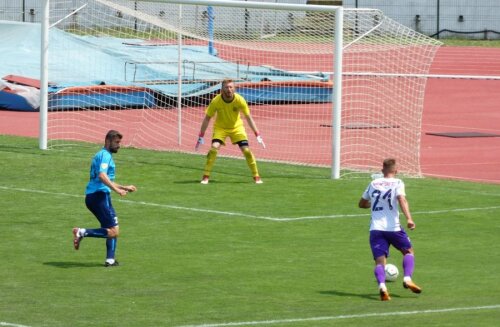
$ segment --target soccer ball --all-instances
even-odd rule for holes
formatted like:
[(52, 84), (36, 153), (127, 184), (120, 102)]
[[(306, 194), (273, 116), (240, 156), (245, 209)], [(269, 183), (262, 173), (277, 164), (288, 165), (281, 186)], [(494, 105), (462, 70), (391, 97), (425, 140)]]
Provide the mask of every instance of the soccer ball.
[(386, 281), (392, 282), (396, 280), (399, 274), (399, 270), (398, 269), (395, 265), (391, 264), (386, 264), (385, 267), (385, 275)]

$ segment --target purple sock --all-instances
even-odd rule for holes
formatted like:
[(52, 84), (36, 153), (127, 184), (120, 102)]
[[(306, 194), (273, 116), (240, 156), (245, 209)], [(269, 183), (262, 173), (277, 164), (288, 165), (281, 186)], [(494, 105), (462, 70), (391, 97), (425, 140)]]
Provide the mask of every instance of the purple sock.
[(374, 271), (375, 276), (378, 283), (385, 283), (385, 273), (384, 266), (382, 265), (376, 265)]
[(412, 254), (405, 254), (403, 258), (403, 264), (404, 276), (409, 276), (410, 278), (413, 274), (415, 262), (414, 261), (414, 255)]

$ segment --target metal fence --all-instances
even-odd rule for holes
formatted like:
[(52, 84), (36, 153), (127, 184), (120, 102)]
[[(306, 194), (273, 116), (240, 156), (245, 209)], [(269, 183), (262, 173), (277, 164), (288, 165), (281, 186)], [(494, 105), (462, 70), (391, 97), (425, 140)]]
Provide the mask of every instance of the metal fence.
[[(345, 8), (373, 8), (382, 10), (387, 16), (402, 24), (427, 35), (437, 38), (499, 39), (500, 39), (500, 0), (409, 0), (405, 1), (397, 0), (345, 0), (334, 2), (336, 4), (341, 2)], [(40, 22), (42, 0), (0, 0), (0, 20), (8, 20), (30, 22)], [(252, 1), (275, 2), (304, 3), (309, 2), (317, 4), (319, 3), (332, 4), (332, 1), (310, 0), (252, 0)], [(52, 7), (52, 10), (66, 11), (69, 9), (57, 5)], [(71, 4), (71, 0), (66, 0), (65, 5)]]
[[(217, 27), (220, 31), (225, 32), (243, 29), (258, 36), (275, 35), (278, 31), (291, 30), (294, 18), (302, 18), (285, 13), (267, 13), (263, 10), (253, 9), (245, 10), (243, 16), (241, 10), (234, 9), (236, 15), (242, 15), (240, 20), (233, 21), (217, 19)], [(33, 23), (41, 23), (43, 0), (0, 0), (0, 20), (28, 22)], [(166, 3), (128, 0), (123, 2), (124, 6), (130, 5), (140, 12), (146, 12), (153, 17), (158, 18), (167, 22), (171, 19), (178, 19), (178, 6)], [(52, 23), (73, 13), (73, 11), (90, 1), (83, 0), (50, 0), (50, 22)], [(207, 23), (208, 17), (207, 7), (199, 6), (186, 6), (183, 10), (183, 28), (197, 30), (201, 26)], [(89, 24), (85, 17), (85, 9), (76, 15), (72, 15), (71, 19), (64, 20), (57, 26), (64, 29), (69, 26)], [(261, 2), (305, 4), (306, 0), (252, 0)], [(114, 17), (109, 17), (109, 24), (116, 24), (127, 23), (121, 20), (122, 14), (118, 9)], [(214, 7), (212, 15), (216, 18), (218, 9)], [(234, 10), (229, 8), (224, 11)]]

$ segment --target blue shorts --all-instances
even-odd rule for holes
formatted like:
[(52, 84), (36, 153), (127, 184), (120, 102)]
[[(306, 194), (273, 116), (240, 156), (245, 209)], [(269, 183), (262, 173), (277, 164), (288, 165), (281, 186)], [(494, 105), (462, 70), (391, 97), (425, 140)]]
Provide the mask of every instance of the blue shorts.
[(403, 251), (412, 248), (411, 242), (408, 236), (404, 230), (398, 231), (397, 232), (372, 230), (370, 233), (370, 244), (374, 260), (375, 259), (381, 256), (389, 257), (389, 249), (390, 245), (394, 246), (397, 250)]
[(118, 219), (116, 216), (116, 214), (111, 202), (111, 194), (104, 192), (94, 192), (96, 193), (87, 194), (85, 200), (86, 205), (89, 210), (94, 214), (101, 224), (101, 228), (110, 228), (118, 225)]

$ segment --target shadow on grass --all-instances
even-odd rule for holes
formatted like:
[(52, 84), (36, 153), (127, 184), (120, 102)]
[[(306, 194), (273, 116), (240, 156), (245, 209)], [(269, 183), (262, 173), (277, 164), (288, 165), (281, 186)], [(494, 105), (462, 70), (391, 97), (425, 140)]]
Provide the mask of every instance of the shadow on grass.
[(71, 268), (88, 268), (103, 267), (103, 264), (101, 264), (90, 262), (45, 262), (42, 264), (49, 266), (53, 266), (53, 267), (66, 269)]
[[(378, 292), (369, 293), (363, 294), (347, 292), (345, 292), (334, 290), (330, 290), (326, 291), (319, 291), (320, 294), (336, 296), (349, 297), (356, 297), (368, 299), (373, 300), (380, 301), (380, 298)], [(391, 294), (391, 297), (400, 297), (397, 295)]]

